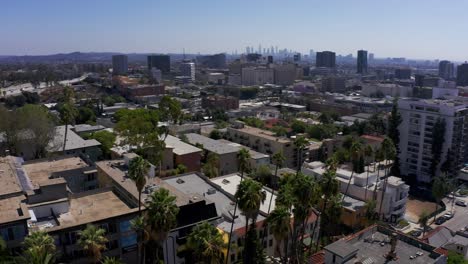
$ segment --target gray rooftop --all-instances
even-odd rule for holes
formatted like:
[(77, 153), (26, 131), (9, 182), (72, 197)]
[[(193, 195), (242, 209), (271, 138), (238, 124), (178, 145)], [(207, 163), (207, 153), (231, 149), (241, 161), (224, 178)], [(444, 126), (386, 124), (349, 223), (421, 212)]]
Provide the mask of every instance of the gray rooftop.
[(79, 125), (75, 125), (74, 128), (73, 128), (76, 133), (80, 133), (91, 132), (97, 131), (105, 129), (105, 127), (101, 125), (97, 125), (81, 124), (77, 124)]
[(183, 155), (193, 153), (201, 152), (202, 150), (196, 147), (191, 145), (184, 142), (178, 138), (170, 135), (168, 135), (165, 141), (166, 147), (171, 147), (173, 148), (173, 152), (177, 155)]
[[(72, 150), (91, 147), (96, 147), (101, 145), (101, 143), (94, 139), (86, 140), (81, 137), (72, 130), (70, 126), (68, 126), (67, 138), (65, 150)], [(48, 146), (48, 151), (54, 152), (55, 151), (61, 151), (63, 147), (64, 140), (65, 134), (65, 126), (57, 126), (55, 129), (55, 136)]]
[(186, 134), (186, 136), (189, 142), (194, 145), (198, 143), (199, 144), (203, 145), (203, 148), (211, 152), (218, 154), (220, 154), (235, 153), (239, 151), (239, 148), (230, 145), (201, 135), (193, 133), (188, 133), (190, 134)]

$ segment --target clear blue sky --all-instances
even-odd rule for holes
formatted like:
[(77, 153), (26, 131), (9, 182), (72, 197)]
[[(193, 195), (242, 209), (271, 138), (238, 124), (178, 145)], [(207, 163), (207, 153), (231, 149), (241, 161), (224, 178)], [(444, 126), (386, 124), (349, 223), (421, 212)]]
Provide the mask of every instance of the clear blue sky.
[(310, 50), (332, 50), (342, 54), (355, 53), (359, 49), (367, 49), (378, 57), (398, 57), (463, 60), (468, 59), (468, 1), (460, 0), (273, 0), (100, 0), (7, 0), (0, 3), (0, 55), (29, 55), (79, 51), (152, 52), (182, 52), (183, 48), (192, 53), (206, 53), (244, 51), (247, 45), (257, 48), (260, 43), (264, 47), (272, 45), (304, 52)]

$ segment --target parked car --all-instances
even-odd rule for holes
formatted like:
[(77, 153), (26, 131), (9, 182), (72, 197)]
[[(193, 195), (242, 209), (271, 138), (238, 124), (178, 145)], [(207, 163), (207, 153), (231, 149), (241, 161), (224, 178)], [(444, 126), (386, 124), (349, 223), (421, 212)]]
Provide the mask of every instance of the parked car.
[(451, 219), (452, 217), (453, 219), (454, 214), (450, 212), (447, 213), (442, 216), (447, 220)]
[(438, 218), (437, 218), (435, 222), (436, 225), (440, 225), (444, 223), (444, 222), (448, 220), (443, 216), (442, 216)]
[(465, 202), (461, 200), (457, 200), (455, 203), (456, 205), (464, 207), (468, 207), (467, 206), (466, 202)]
[(415, 231), (412, 231), (410, 235), (414, 237), (419, 237), (422, 233), (422, 231), (417, 230), (413, 230)]

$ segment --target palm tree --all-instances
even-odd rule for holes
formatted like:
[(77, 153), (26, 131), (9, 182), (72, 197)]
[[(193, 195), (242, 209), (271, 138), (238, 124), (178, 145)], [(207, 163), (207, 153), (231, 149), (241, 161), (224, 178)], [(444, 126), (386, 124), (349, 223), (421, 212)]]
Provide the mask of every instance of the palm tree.
[(343, 196), (342, 201), (343, 201), (346, 196), (347, 196), (349, 187), (351, 183), (354, 173), (359, 168), (356, 168), (356, 160), (357, 162), (360, 158), (362, 147), (362, 145), (357, 141), (355, 142), (353, 142), (350, 148), (352, 164), (353, 164), (352, 169), (351, 175), (347, 184), (345, 192)]
[(389, 169), (387, 169), (387, 161), (390, 160), (394, 160), (396, 155), (396, 150), (395, 146), (393, 142), (390, 138), (386, 137), (385, 138), (382, 143), (382, 152), (385, 163), (384, 174), (384, 183), (382, 191), (381, 200), (379, 208), (379, 215), (381, 215), (382, 207), (384, 200), (386, 189), (388, 181), (388, 175)]
[[(239, 209), (243, 212), (246, 220), (246, 233), (250, 232), (249, 231), (249, 221), (252, 220), (252, 228), (254, 228), (256, 219), (258, 215), (260, 208), (261, 204), (265, 201), (266, 197), (266, 193), (263, 189), (263, 186), (258, 182), (251, 179), (246, 179), (240, 183), (235, 194), (235, 197), (238, 202)], [(254, 257), (249, 254), (249, 249), (253, 248), (246, 236), (245, 239), (245, 245), (246, 249), (244, 256), (246, 263)]]
[(237, 155), (238, 164), (239, 168), (239, 172), (241, 173), (241, 178), (243, 178), (243, 174), (250, 169), (249, 162), (249, 160), (251, 157), (250, 153), (247, 149), (243, 148), (242, 148)]
[(115, 258), (109, 257), (106, 256), (101, 262), (101, 264), (125, 264), (122, 261)]
[(224, 262), (225, 257), (223, 252), (227, 245), (224, 241), (223, 237), (219, 230), (209, 223), (207, 222), (203, 222), (195, 227), (191, 232), (187, 239), (186, 245), (187, 249), (191, 250), (195, 255), (197, 260), (201, 263), (216, 264)]
[[(444, 177), (440, 176), (435, 178), (432, 184), (432, 194), (434, 198), (436, 201), (436, 206), (435, 211), (437, 212), (439, 204), (444, 196), (446, 195), (449, 190), (448, 185), (449, 180)], [(436, 219), (437, 213), (434, 213), (434, 222)]]
[(24, 253), (24, 257), (27, 263), (38, 264), (54, 263), (56, 251), (54, 240), (51, 236), (44, 231), (38, 231), (32, 233), (26, 237), (23, 243), (25, 248)]
[[(242, 147), (237, 155), (237, 159), (241, 178), (240, 182), (241, 184), (244, 178), (244, 172), (249, 169), (249, 159), (251, 158), (250, 153), (247, 149), (243, 148)], [(239, 203), (238, 199), (236, 199), (234, 207), (233, 215), (233, 219), (230, 230), (229, 235), (228, 242), (227, 255), (229, 257), (231, 246), (231, 242), (232, 234), (234, 226), (234, 220), (236, 216), (238, 204)], [(228, 261), (228, 257), (227, 257), (226, 260), (226, 264), (227, 264)]]
[[(328, 203), (333, 197), (338, 195), (340, 188), (340, 184), (336, 177), (337, 162), (334, 158), (327, 160), (327, 168), (319, 182), (321, 188), (321, 192), (323, 197), (322, 207), (320, 211), (322, 215), (327, 209)], [(320, 228), (318, 234), (318, 242), (316, 246), (317, 250), (318, 251), (321, 232), (323, 228)], [(312, 234), (314, 234), (317, 225), (314, 225), (314, 228)], [(320, 221), (322, 225), (324, 221)]]
[(297, 160), (298, 158), (297, 167), (297, 172), (298, 174), (301, 169), (302, 163), (303, 163), (302, 156), (304, 148), (307, 146), (308, 142), (308, 141), (305, 137), (301, 136), (297, 138), (296, 138), (294, 142), (294, 144), (297, 150)]
[(144, 260), (145, 258), (144, 249), (144, 243), (146, 243), (149, 239), (149, 233), (146, 227), (145, 220), (144, 216), (139, 216), (131, 220), (131, 228), (137, 233), (138, 249), (138, 264), (140, 264), (142, 259)]
[(74, 123), (75, 119), (78, 114), (78, 112), (76, 108), (73, 103), (73, 90), (70, 88), (65, 88), (64, 91), (64, 102), (59, 111), (62, 122), (65, 124), (64, 138), (63, 149), (62, 148), (63, 154), (65, 154), (67, 138), (68, 134), (68, 125)]
[(426, 211), (424, 211), (419, 215), (419, 218), (418, 222), (423, 229), (423, 233), (422, 236), (424, 237), (427, 227), (428, 227), (429, 215)]
[(369, 224), (373, 222), (374, 220), (374, 215), (376, 207), (376, 201), (372, 199), (368, 200), (366, 200), (365, 205), (365, 217), (368, 223)]
[(92, 259), (93, 263), (98, 263), (101, 258), (102, 254), (101, 252), (106, 249), (105, 243), (109, 241), (105, 236), (105, 230), (94, 225), (90, 224), (82, 231), (80, 231), (80, 237), (78, 241), (78, 245), (82, 247), (89, 254)]
[(144, 186), (145, 188), (146, 182), (146, 176), (148, 173), (150, 166), (148, 162), (140, 156), (138, 156), (131, 160), (129, 164), (129, 168), (128, 173), (130, 179), (134, 182), (136, 187), (138, 191), (138, 205), (139, 215), (141, 215), (141, 197)]
[[(284, 256), (283, 262), (287, 264), (287, 255), (288, 239), (291, 227), (290, 221), (291, 215), (288, 209), (282, 206), (278, 206), (269, 214), (267, 218), (267, 222), (270, 227), (272, 233), (277, 243), (275, 250), (282, 259)], [(280, 246), (283, 241), (283, 255), (281, 252)]]
[[(370, 145), (366, 145), (366, 147), (364, 149), (364, 156), (372, 159), (373, 157), (374, 152), (372, 146)], [(366, 169), (367, 174), (366, 181), (365, 197), (365, 201), (367, 201), (367, 191), (369, 183), (369, 166), (370, 164), (368, 163)]]
[(149, 195), (149, 199), (146, 204), (146, 220), (147, 226), (151, 240), (157, 243), (156, 249), (155, 253), (157, 262), (159, 262), (159, 250), (163, 243), (166, 239), (171, 229), (175, 228), (177, 224), (177, 216), (179, 212), (179, 208), (176, 204), (176, 197), (171, 195), (168, 190), (164, 188), (161, 188)]

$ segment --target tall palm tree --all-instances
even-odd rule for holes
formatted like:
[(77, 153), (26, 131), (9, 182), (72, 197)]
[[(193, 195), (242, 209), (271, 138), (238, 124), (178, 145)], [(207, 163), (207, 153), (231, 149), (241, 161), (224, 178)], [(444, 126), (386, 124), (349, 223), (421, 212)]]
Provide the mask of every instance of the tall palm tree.
[(418, 222), (423, 229), (423, 233), (422, 236), (424, 237), (427, 227), (428, 227), (429, 215), (426, 211), (424, 211), (419, 215), (419, 218)]
[(239, 172), (241, 173), (241, 178), (243, 178), (244, 174), (244, 172), (248, 171), (250, 168), (249, 163), (250, 165), (249, 160), (251, 157), (250, 153), (247, 149), (243, 148), (242, 148), (237, 155), (238, 164), (239, 168)]
[(356, 165), (357, 161), (359, 160), (361, 155), (362, 147), (361, 143), (358, 141), (354, 141), (356, 142), (353, 142), (350, 148), (350, 152), (352, 163), (352, 170), (351, 175), (348, 181), (345, 192), (343, 196), (342, 201), (344, 200), (348, 193), (348, 190), (352, 180), (354, 174), (357, 170)]
[[(338, 195), (340, 190), (340, 184), (336, 176), (337, 162), (334, 158), (327, 160), (327, 165), (326, 169), (319, 182), (321, 189), (321, 193), (323, 197), (322, 207), (320, 211), (322, 215), (326, 212), (329, 201), (331, 201), (333, 197)], [(321, 232), (323, 228), (320, 228), (318, 232), (318, 240), (316, 246), (318, 252), (320, 238), (321, 236)], [(314, 228), (312, 234), (314, 234), (317, 225), (314, 225)], [(323, 221), (321, 220), (320, 222), (323, 227)]]
[(23, 243), (25, 249), (24, 252), (24, 257), (27, 263), (38, 264), (54, 263), (56, 251), (54, 240), (51, 236), (44, 231), (38, 231), (30, 234), (26, 237)]
[(65, 125), (64, 137), (63, 148), (62, 147), (63, 154), (65, 154), (67, 138), (68, 134), (68, 126), (69, 124), (73, 124), (78, 114), (78, 110), (76, 108), (73, 103), (73, 90), (70, 88), (65, 88), (64, 91), (63, 105), (59, 108), (60, 117), (62, 121)]
[[(366, 147), (364, 149), (364, 156), (371, 159), (372, 160), (374, 152), (372, 146), (370, 145), (366, 145)], [(367, 174), (366, 181), (365, 198), (366, 202), (367, 200), (367, 191), (369, 183), (369, 162), (366, 167), (367, 168), (366, 170)]]
[[(288, 253), (287, 251), (288, 243), (288, 239), (291, 227), (290, 221), (291, 215), (288, 209), (282, 206), (278, 206), (269, 214), (267, 218), (267, 222), (276, 241), (276, 246), (275, 250), (283, 261), (285, 263), (287, 263), (287, 257)], [(283, 255), (281, 252), (280, 246), (283, 241)]]
[(296, 173), (299, 173), (301, 169), (302, 163), (303, 163), (302, 156), (304, 148), (307, 146), (308, 142), (308, 141), (305, 137), (301, 136), (295, 139), (294, 144), (297, 150), (297, 160), (298, 158), (297, 165), (297, 169)]
[(382, 152), (384, 160), (385, 167), (384, 170), (384, 181), (379, 209), (379, 215), (381, 215), (382, 208), (383, 204), (388, 181), (388, 177), (389, 169), (387, 169), (387, 161), (390, 160), (394, 160), (396, 155), (396, 150), (395, 146), (393, 142), (390, 138), (386, 137), (385, 138), (382, 143)]
[(82, 247), (89, 254), (92, 259), (93, 263), (98, 263), (102, 255), (102, 251), (106, 249), (105, 243), (109, 241), (105, 236), (105, 230), (94, 225), (89, 224), (84, 230), (80, 231), (80, 237), (78, 241), (78, 245)]
[(145, 259), (145, 255), (144, 250), (145, 249), (144, 244), (149, 240), (150, 236), (148, 231), (146, 227), (145, 218), (141, 215), (131, 220), (131, 228), (137, 233), (138, 251), (138, 264), (142, 264), (141, 263), (142, 258), (143, 260)]
[[(237, 155), (237, 159), (241, 178), (240, 182), (241, 184), (244, 178), (244, 172), (249, 169), (249, 160), (251, 157), (250, 153), (247, 149), (243, 148), (241, 148)], [(237, 211), (238, 203), (239, 203), (238, 199), (236, 199), (233, 212), (233, 220), (231, 224), (228, 241), (227, 256), (229, 256), (231, 247), (231, 241), (234, 224)], [(226, 264), (228, 263), (228, 257), (226, 259)]]
[[(249, 221), (252, 220), (252, 228), (254, 228), (256, 219), (259, 213), (260, 208), (261, 204), (265, 201), (266, 197), (266, 193), (263, 189), (263, 186), (258, 182), (254, 180), (250, 179), (246, 179), (240, 183), (235, 194), (235, 197), (238, 202), (239, 209), (242, 210), (246, 220), (246, 235), (249, 231)], [(246, 250), (244, 255), (245, 261), (244, 263), (246, 263), (254, 257), (249, 254), (249, 249), (253, 248), (246, 236), (245, 239), (245, 244)]]
[(223, 251), (226, 249), (226, 244), (220, 231), (208, 222), (204, 222), (199, 224), (192, 230), (187, 239), (186, 245), (187, 249), (191, 250), (196, 257), (198, 263), (216, 264), (223, 263), (225, 258)]
[(134, 182), (136, 187), (138, 191), (138, 203), (139, 215), (141, 215), (141, 199), (143, 188), (145, 187), (146, 183), (146, 176), (148, 173), (150, 166), (148, 162), (143, 158), (139, 156), (131, 160), (129, 164), (129, 168), (128, 173), (130, 179)]
[(156, 261), (159, 262), (159, 250), (163, 243), (166, 239), (171, 229), (175, 228), (177, 224), (177, 216), (179, 212), (179, 208), (176, 204), (176, 197), (171, 195), (168, 190), (164, 188), (160, 188), (149, 196), (149, 199), (146, 204), (146, 217), (145, 217), (151, 240), (157, 243), (155, 254)]

